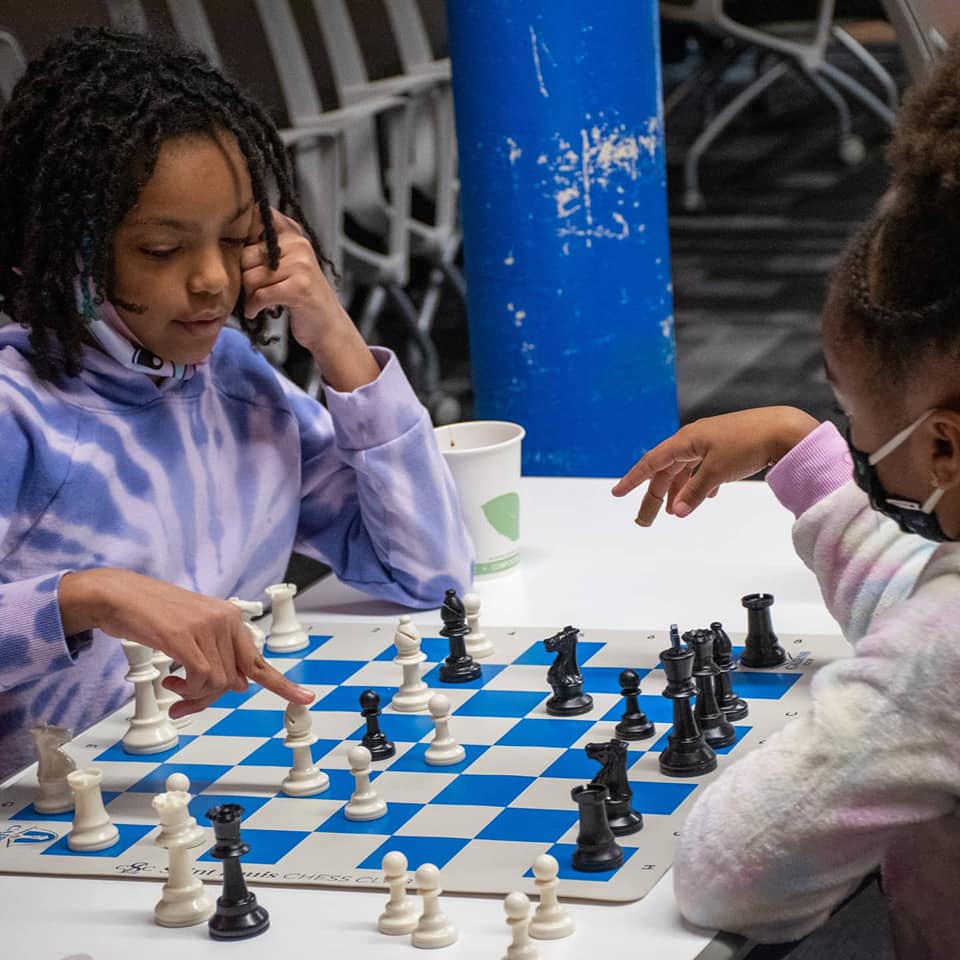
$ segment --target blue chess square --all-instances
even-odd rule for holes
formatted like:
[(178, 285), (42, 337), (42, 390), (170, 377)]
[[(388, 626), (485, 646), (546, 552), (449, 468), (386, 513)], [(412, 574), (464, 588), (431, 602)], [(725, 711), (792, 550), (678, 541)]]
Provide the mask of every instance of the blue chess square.
[(476, 839), (518, 842), (555, 842), (578, 821), (578, 810), (532, 809), (509, 807), (504, 810), (482, 830)]
[(697, 789), (698, 783), (683, 782), (638, 781), (629, 780), (629, 784), (633, 794), (632, 807), (642, 813), (670, 815)]
[[(243, 809), (242, 817), (245, 819), (269, 801), (272, 796), (229, 795), (221, 794), (197, 794), (188, 805), (189, 812), (196, 818), (199, 825), (206, 826), (211, 825), (206, 813), (213, 807), (225, 804), (237, 804)], [(246, 836), (246, 828), (243, 828), (243, 835)], [(279, 784), (277, 794), (279, 796)]]
[[(432, 717), (424, 715), (406, 714), (383, 714), (380, 719), (382, 732), (393, 742), (417, 742), (433, 731), (434, 727)], [(360, 740), (367, 730), (365, 721), (356, 731), (344, 739), (353, 740)]]
[[(539, 641), (531, 646), (512, 662), (517, 664), (528, 665), (542, 665), (547, 666), (552, 665), (557, 656), (556, 652), (548, 652), (543, 642)], [(596, 653), (604, 647), (603, 643), (580, 640), (577, 646), (577, 658), (579, 664), (584, 664)]]
[(593, 727), (594, 722), (574, 719), (545, 719), (529, 718), (520, 721), (511, 728), (495, 743), (499, 746), (569, 747)]
[[(622, 847), (624, 858), (623, 866), (614, 870), (597, 872), (585, 872), (574, 870), (572, 866), (572, 860), (576, 845), (568, 843), (557, 843), (545, 852), (555, 857), (559, 865), (559, 871), (558, 875), (560, 879), (603, 882), (611, 880), (636, 852), (636, 848), (626, 846)], [(532, 869), (528, 869), (524, 875), (526, 877), (533, 877)]]
[[(638, 705), (640, 710), (644, 712), (650, 721), (662, 723), (672, 723), (673, 718), (672, 701), (658, 695), (644, 695), (638, 696)], [(624, 702), (622, 699), (602, 716), (603, 721), (619, 722), (624, 711)]]
[(778, 699), (785, 695), (800, 677), (800, 673), (755, 672), (743, 670), (738, 670), (731, 673), (730, 677), (735, 693), (746, 700), (757, 699), (765, 699), (769, 700)]
[(111, 857), (119, 857), (148, 833), (154, 829), (154, 825), (128, 824), (120, 823), (116, 825), (119, 832), (119, 840), (112, 846), (100, 851), (74, 851), (69, 848), (66, 834), (55, 843), (41, 851), (41, 855), (78, 856)]
[(162, 764), (151, 771), (133, 785), (127, 788), (127, 792), (136, 793), (164, 793), (166, 780), (172, 773), (182, 773), (190, 780), (190, 793), (199, 793), (226, 774), (233, 767), (229, 765), (198, 764)]
[(483, 716), (504, 718), (509, 717), (523, 718), (549, 696), (550, 691), (494, 690), (480, 690), (453, 711), (454, 715), (476, 717)]
[[(283, 738), (275, 737), (266, 741), (239, 762), (239, 766), (274, 766), (286, 768), (290, 768), (292, 764), (292, 752), (290, 748), (285, 746)], [(340, 741), (320, 739), (311, 746), (311, 755), (314, 763), (329, 752), (339, 745)]]
[(315, 832), (322, 833), (352, 833), (392, 835), (423, 808), (424, 804), (392, 802), (388, 804), (386, 815), (375, 820), (355, 821), (346, 818), (343, 811), (345, 807), (338, 810), (320, 825)]
[(206, 732), (208, 736), (266, 737), (271, 737), (284, 730), (284, 710), (249, 709), (237, 709), (216, 723)]
[[(426, 657), (426, 663), (436, 663), (441, 661), (449, 655), (449, 641), (443, 637), (422, 637), (420, 648)], [(397, 655), (396, 647), (392, 644), (374, 658), (377, 661), (392, 661)]]
[(384, 856), (391, 851), (398, 851), (405, 856), (411, 869), (415, 869), (425, 863), (431, 863), (441, 869), (461, 851), (471, 840), (462, 838), (401, 836), (392, 836), (357, 865), (357, 869), (375, 871), (379, 874)]
[[(249, 847), (249, 852), (243, 856), (243, 864), (277, 864), (310, 834), (305, 831), (248, 828), (244, 827), (242, 831), (242, 839)], [(212, 846), (197, 858), (198, 862), (218, 862), (218, 859), (211, 855)]]
[[(7, 818), (11, 821), (27, 821), (72, 822), (74, 815), (73, 809), (58, 814), (42, 813), (37, 811), (32, 801), (16, 813)], [(105, 806), (121, 794), (118, 792), (101, 791), (102, 799)]]
[(511, 776), (507, 775), (496, 776), (463, 774), (450, 783), (434, 798), (433, 803), (507, 807), (535, 781), (534, 777)]
[[(736, 739), (733, 743), (723, 747), (715, 748), (715, 752), (719, 754), (727, 754), (733, 749), (752, 728), (751, 726), (742, 726), (735, 724), (734, 727), (736, 735)], [(672, 730), (672, 724), (655, 743), (650, 748), (651, 751), (661, 751), (665, 750), (668, 744), (668, 738)]]
[(366, 661), (313, 659), (301, 661), (285, 673), (285, 677), (298, 684), (319, 685), (338, 685), (347, 680), (366, 665)]
[(331, 634), (323, 635), (318, 635), (310, 634), (308, 640), (308, 645), (298, 650), (289, 652), (275, 652), (265, 647), (263, 652), (265, 657), (269, 658), (296, 659), (302, 659), (320, 647), (332, 638)]
[[(331, 800), (348, 801), (355, 789), (355, 779), (348, 769), (328, 769), (329, 783), (328, 789), (318, 796), (324, 800)], [(371, 769), (370, 776), (371, 781), (375, 780), (382, 771)]]
[(245, 703), (255, 695), (263, 690), (263, 687), (254, 683), (250, 683), (247, 690), (242, 692), (234, 691), (228, 691), (211, 705), (216, 708), (225, 708), (234, 709)]
[(460, 773), (468, 767), (489, 748), (485, 746), (464, 744), (465, 759), (458, 763), (444, 766), (427, 764), (425, 758), (426, 751), (429, 745), (425, 743), (418, 743), (392, 763), (389, 768), (391, 772), (395, 771), (421, 773)]
[[(371, 687), (361, 686), (339, 686), (323, 697), (310, 707), (310, 711), (322, 711), (355, 712), (359, 715), (360, 710), (359, 699), (361, 694)], [(373, 688), (380, 695), (382, 704), (389, 703), (399, 687), (387, 687), (379, 685)]]
[(461, 683), (447, 683), (441, 680), (439, 676), (440, 664), (436, 666), (424, 675), (423, 679), (431, 690), (436, 690), (446, 688), (452, 688), (477, 689), (485, 686), (488, 682), (505, 668), (504, 664), (481, 663), (481, 676), (473, 680)]
[[(621, 694), (621, 689), (619, 678), (624, 669), (619, 667), (599, 666), (594, 667), (587, 665), (581, 667), (584, 690), (592, 694), (603, 693)], [(642, 669), (634, 670), (642, 680), (650, 671)]]
[(149, 754), (131, 754), (123, 751), (122, 742), (118, 741), (95, 757), (95, 761), (113, 761), (151, 763), (162, 763), (169, 759), (197, 737), (180, 734), (178, 742), (174, 747), (161, 752)]
[[(576, 780), (583, 782), (591, 780), (600, 769), (599, 763), (590, 759), (583, 749), (568, 749), (555, 760), (540, 776), (547, 778), (552, 778)], [(632, 752), (630, 758), (635, 757)]]

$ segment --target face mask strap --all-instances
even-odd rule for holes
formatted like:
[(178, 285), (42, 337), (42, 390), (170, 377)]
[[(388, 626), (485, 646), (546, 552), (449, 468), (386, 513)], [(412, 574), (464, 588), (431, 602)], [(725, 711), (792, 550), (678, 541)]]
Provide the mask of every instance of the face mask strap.
[(902, 444), (930, 415), (934, 411), (928, 410), (922, 414), (911, 424), (900, 431), (873, 453), (869, 455), (868, 461), (871, 466), (874, 466), (885, 458)]
[(925, 514), (932, 514), (945, 493), (945, 490), (941, 488), (935, 488), (933, 492), (920, 507), (920, 511)]

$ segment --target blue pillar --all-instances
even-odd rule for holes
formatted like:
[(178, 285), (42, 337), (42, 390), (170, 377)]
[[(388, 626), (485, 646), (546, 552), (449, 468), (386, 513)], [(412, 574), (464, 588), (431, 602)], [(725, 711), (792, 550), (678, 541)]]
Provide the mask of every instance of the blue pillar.
[(668, 242), (657, 4), (651, 0), (448, 0), (448, 21), (458, 139), (470, 335), (477, 419), (510, 419), (525, 425), (523, 472), (535, 475), (616, 476), (677, 427), (674, 347)]

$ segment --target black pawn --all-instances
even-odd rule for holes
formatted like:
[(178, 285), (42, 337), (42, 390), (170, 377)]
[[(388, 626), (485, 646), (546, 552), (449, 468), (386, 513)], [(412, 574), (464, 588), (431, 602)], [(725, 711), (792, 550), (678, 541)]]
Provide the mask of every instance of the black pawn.
[(748, 704), (733, 691), (731, 674), (735, 667), (732, 657), (732, 642), (719, 622), (711, 622), (711, 630), (714, 635), (714, 662), (720, 672), (715, 677), (715, 683), (718, 705), (728, 720), (735, 721), (743, 719), (749, 714)]
[(753, 594), (742, 597), (741, 603), (748, 610), (748, 629), (744, 649), (739, 662), (744, 666), (752, 668), (766, 668), (779, 666), (785, 662), (786, 654), (773, 630), (770, 611), (775, 598), (769, 594)]
[(616, 736), (623, 740), (633, 741), (646, 739), (652, 737), (655, 733), (655, 726), (639, 708), (638, 699), (640, 692), (639, 676), (634, 670), (626, 669), (619, 675), (619, 682), (621, 689), (621, 693), (625, 700), (625, 708), (620, 721), (616, 725), (615, 730)]
[(249, 851), (249, 846), (240, 839), (240, 825), (244, 810), (238, 804), (224, 804), (208, 809), (206, 816), (212, 822), (216, 842), (209, 855), (223, 862), (223, 891), (217, 901), (215, 913), (208, 922), (209, 935), (215, 940), (237, 940), (251, 938), (264, 932), (269, 926), (269, 914), (263, 907), (259, 906), (255, 895), (247, 889), (243, 875), (240, 858)]
[(710, 630), (697, 629), (684, 634), (684, 640), (694, 652), (694, 668), (693, 673), (697, 689), (694, 717), (707, 743), (715, 749), (733, 744), (736, 740), (736, 730), (720, 709), (716, 694), (714, 677), (719, 673), (713, 659), (714, 633)]
[(573, 789), (571, 795), (578, 805), (579, 819), (579, 830), (572, 862), (573, 869), (584, 872), (601, 872), (619, 868), (624, 862), (623, 850), (617, 842), (607, 819), (606, 803), (608, 795), (607, 787), (584, 784)]
[(660, 657), (667, 681), (663, 696), (673, 701), (673, 726), (668, 738), (668, 747), (659, 754), (659, 764), (662, 774), (675, 777), (693, 777), (708, 773), (717, 768), (716, 752), (705, 740), (697, 724), (690, 701), (696, 690), (692, 677), (694, 655), (690, 649), (672, 647), (661, 652)]
[(373, 690), (368, 689), (362, 692), (359, 699), (362, 715), (366, 721), (367, 730), (363, 736), (361, 742), (370, 752), (372, 760), (376, 761), (393, 757), (396, 751), (395, 744), (387, 738), (380, 728), (379, 719), (381, 714), (380, 707), (380, 696)]
[(466, 652), (465, 637), (470, 633), (463, 604), (454, 589), (447, 589), (445, 595), (445, 599), (440, 613), (443, 623), (440, 633), (449, 639), (449, 655), (439, 667), (439, 679), (446, 683), (463, 683), (479, 678), (481, 674), (481, 666)]

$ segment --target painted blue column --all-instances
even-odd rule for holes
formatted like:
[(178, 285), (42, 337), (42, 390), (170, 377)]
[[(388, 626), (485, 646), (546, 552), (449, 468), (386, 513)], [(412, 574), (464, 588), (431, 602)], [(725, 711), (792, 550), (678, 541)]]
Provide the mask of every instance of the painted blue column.
[(523, 472), (536, 475), (616, 476), (677, 427), (672, 302), (669, 263), (657, 4), (651, 0), (448, 0), (448, 23), (458, 137), (471, 352), (478, 419), (511, 419), (526, 426)]

